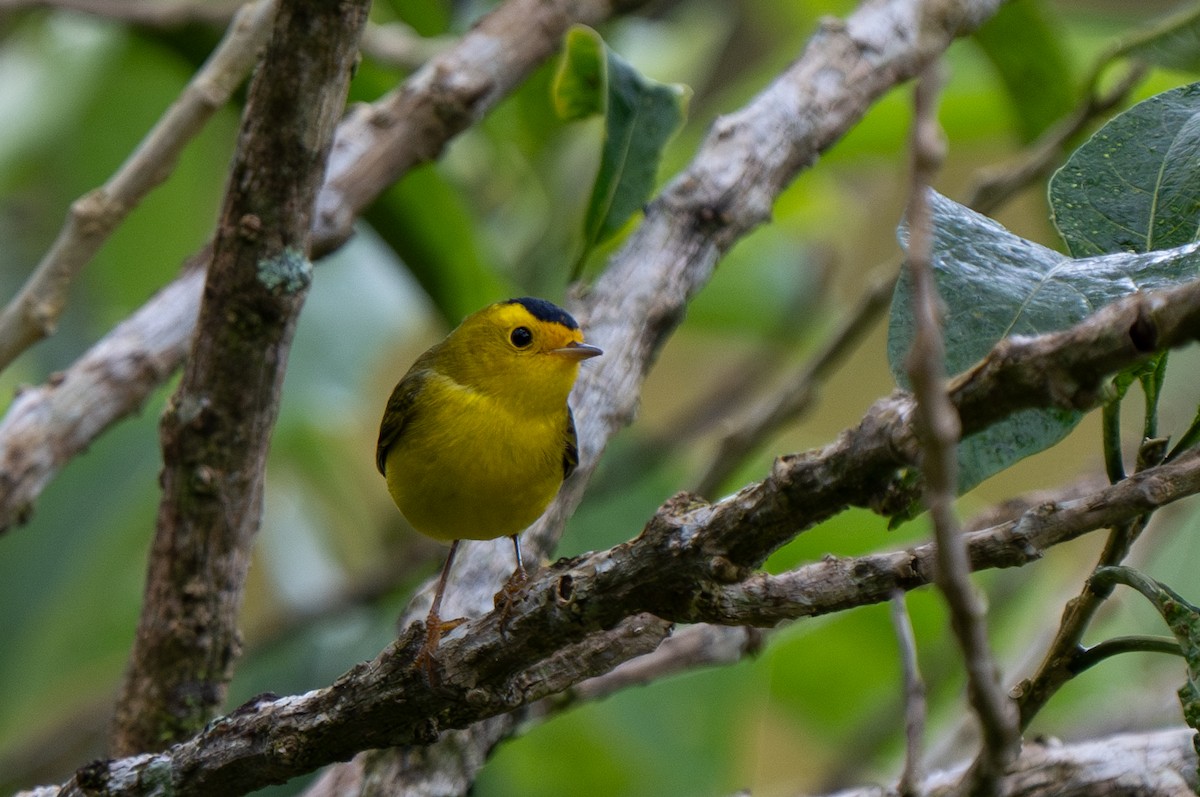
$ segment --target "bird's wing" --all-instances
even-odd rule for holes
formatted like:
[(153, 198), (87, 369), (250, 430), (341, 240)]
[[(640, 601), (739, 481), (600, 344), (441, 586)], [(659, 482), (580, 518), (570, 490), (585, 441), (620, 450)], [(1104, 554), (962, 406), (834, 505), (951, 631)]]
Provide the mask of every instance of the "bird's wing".
[(564, 480), (572, 474), (578, 465), (579, 457), (577, 443), (577, 434), (572, 411), (568, 405), (567, 410), (566, 440), (563, 455), (563, 476)]
[(386, 462), (389, 449), (399, 438), (405, 427), (412, 418), (417, 398), (422, 391), (429, 378), (429, 371), (419, 367), (422, 363), (418, 362), (395, 387), (387, 403), (381, 423), (376, 451), (376, 464), (380, 473), (386, 476)]

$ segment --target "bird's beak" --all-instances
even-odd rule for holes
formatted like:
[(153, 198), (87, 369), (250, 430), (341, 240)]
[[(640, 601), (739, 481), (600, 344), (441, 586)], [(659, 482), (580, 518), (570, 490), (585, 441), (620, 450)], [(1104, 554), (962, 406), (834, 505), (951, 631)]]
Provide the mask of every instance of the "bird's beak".
[(550, 350), (549, 353), (562, 356), (570, 359), (580, 361), (603, 354), (601, 348), (587, 344), (576, 342), (571, 342), (564, 347)]

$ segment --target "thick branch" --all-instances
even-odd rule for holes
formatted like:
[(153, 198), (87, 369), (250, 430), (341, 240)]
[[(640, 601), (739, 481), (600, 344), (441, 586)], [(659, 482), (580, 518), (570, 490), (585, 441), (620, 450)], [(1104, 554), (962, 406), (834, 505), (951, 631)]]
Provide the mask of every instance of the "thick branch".
[[(999, 791), (1007, 797), (1121, 797), (1189, 797), (1193, 796), (1196, 754), (1191, 744), (1191, 734), (1185, 729), (1171, 729), (1142, 734), (1125, 734), (1077, 743), (1040, 742), (1027, 745), (1008, 774), (998, 780)], [(948, 797), (955, 793), (964, 768), (933, 774), (920, 785), (920, 792), (927, 797)], [(891, 792), (878, 786), (840, 792), (830, 797), (890, 797)]]
[(141, 620), (116, 715), (112, 746), (119, 755), (154, 750), (192, 734), (221, 702), (240, 647), (236, 624), (252, 541), (261, 519), (262, 482), (266, 455), (295, 324), (311, 278), (308, 244), (312, 208), (337, 120), (342, 110), (368, 3), (333, 0), (294, 0), (281, 4), (272, 38), (252, 84), (208, 276), (196, 335), (181, 384), (164, 415), (161, 428), (164, 456), (163, 489)]
[[(1002, 782), (1003, 793), (1009, 797), (1122, 797), (1133, 794), (1149, 797), (1190, 797), (1194, 794), (1196, 757), (1190, 729), (1170, 729), (1138, 734), (1125, 734), (1070, 744), (1045, 742), (1028, 745)], [(961, 768), (931, 775), (921, 785), (922, 793), (930, 797), (944, 797), (951, 793), (962, 773)], [(839, 792), (829, 797), (888, 797), (895, 793), (882, 787), (874, 786)], [(43, 787), (19, 793), (15, 797), (55, 797), (61, 793), (55, 787)], [(320, 792), (327, 795), (357, 793), (357, 784), (343, 784), (347, 790), (336, 789), (332, 784)]]
[[(777, 578), (752, 572), (771, 551), (852, 501), (868, 503), (889, 487), (892, 472), (903, 460), (904, 445), (856, 459), (847, 446), (911, 439), (909, 398), (897, 397), (878, 403), (859, 426), (822, 451), (780, 460), (771, 477), (713, 505), (682, 496), (665, 504), (636, 539), (608, 550), (562, 561), (540, 573), (510, 615), (503, 635), (495, 612), (464, 625), (441, 643), (443, 690), (431, 691), (421, 669), (411, 666), (421, 635), (417, 625), (373, 661), (355, 668), (330, 687), (298, 697), (274, 699), (238, 711), (160, 757), (111, 762), (77, 777), (109, 779), (153, 766), (179, 779), (180, 788), (219, 783), (230, 794), (290, 777), (365, 748), (429, 743), (441, 729), (466, 726), (561, 690), (626, 660), (615, 648), (606, 656), (560, 655), (572, 645), (587, 645), (635, 615), (649, 613), (668, 621), (769, 625), (790, 617), (814, 615), (887, 599), (895, 589), (907, 590), (930, 582), (935, 546), (845, 560), (830, 558)], [(1015, 521), (967, 536), (971, 568), (1020, 566), (1038, 558), (1044, 548), (1129, 518), (1200, 491), (1200, 451), (1191, 451), (1168, 463), (1138, 473), (1087, 498), (1033, 509)], [(1001, 391), (1024, 370), (1042, 371), (1046, 358), (1114, 367), (1105, 324), (1128, 334), (1127, 314), (1153, 306), (1152, 318), (1173, 316), (1163, 297), (1184, 301), (1200, 290), (1199, 283), (1154, 295), (1137, 295), (1104, 309), (1067, 331), (1024, 341), (1025, 359), (1007, 359), (1004, 370), (975, 369), (973, 389)], [(888, 459), (892, 466), (862, 471), (838, 460)], [(995, 406), (980, 401), (969, 414), (959, 405), (964, 424), (983, 425), (979, 410)], [(137, 786), (112, 794), (141, 794)], [(1191, 313), (1200, 315), (1200, 302), (1192, 302)]]
[[(713, 506), (675, 502), (664, 507), (639, 538), (609, 550), (561, 562), (537, 576), (527, 597), (516, 606), (502, 635), (496, 613), (469, 623), (442, 642), (443, 689), (431, 691), (421, 669), (411, 666), (422, 637), (417, 625), (373, 661), (359, 665), (329, 687), (291, 698), (263, 697), (210, 724), (200, 735), (163, 753), (96, 764), (80, 772), (62, 794), (93, 794), (104, 786), (112, 796), (150, 794), (151, 771), (182, 795), (213, 793), (232, 795), (280, 781), (366, 748), (431, 742), (445, 728), (462, 727), (561, 691), (657, 645), (668, 625), (642, 612), (679, 619), (770, 625), (788, 617), (817, 615), (888, 599), (895, 589), (911, 589), (931, 581), (934, 546), (848, 559), (826, 559), (777, 578), (756, 573), (741, 583), (726, 583), (737, 569), (711, 551), (712, 538), (726, 532), (720, 515), (736, 512), (737, 496)], [(1032, 510), (1016, 522), (968, 535), (972, 568), (1018, 566), (1039, 557), (1042, 549), (1109, 523), (1113, 518), (1200, 492), (1200, 453), (1150, 470), (1086, 499)], [(748, 516), (735, 531), (754, 534), (757, 518)]]

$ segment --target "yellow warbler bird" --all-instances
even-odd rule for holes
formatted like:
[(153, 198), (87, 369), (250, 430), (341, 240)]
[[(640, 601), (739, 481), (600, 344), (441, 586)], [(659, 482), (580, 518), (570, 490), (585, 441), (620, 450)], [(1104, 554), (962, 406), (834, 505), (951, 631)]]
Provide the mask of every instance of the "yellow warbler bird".
[(540, 516), (578, 463), (576, 429), (567, 400), (583, 360), (602, 354), (601, 349), (584, 343), (578, 324), (567, 312), (545, 300), (525, 297), (492, 304), (469, 316), (441, 342), (422, 354), (395, 387), (383, 413), (375, 459), (398, 508), (417, 531), (451, 544), (426, 622), (426, 640), (417, 660), (431, 673), (434, 653), (442, 635), (464, 620), (442, 621), (439, 615), (443, 593), (459, 542), (464, 539), (487, 540), (509, 535), (514, 543), (516, 569), (496, 599), (512, 600), (526, 581), (518, 534)]

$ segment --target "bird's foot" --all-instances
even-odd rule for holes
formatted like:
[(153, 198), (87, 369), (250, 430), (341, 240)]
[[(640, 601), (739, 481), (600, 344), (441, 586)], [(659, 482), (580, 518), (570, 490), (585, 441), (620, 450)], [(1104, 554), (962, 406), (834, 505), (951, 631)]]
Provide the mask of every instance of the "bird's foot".
[(435, 655), (440, 643), (440, 638), (455, 628), (467, 622), (467, 618), (457, 618), (446, 621), (441, 620), (435, 613), (431, 612), (426, 621), (426, 635), (425, 640), (414, 661), (415, 666), (424, 671), (428, 685), (434, 688), (440, 686), (440, 678), (439, 665)]
[(530, 580), (528, 573), (523, 567), (518, 567), (501, 589), (494, 595), (494, 606), (500, 615), (499, 629), (503, 636), (509, 618), (516, 602), (525, 594), (526, 588)]

